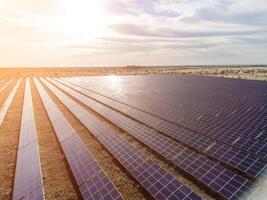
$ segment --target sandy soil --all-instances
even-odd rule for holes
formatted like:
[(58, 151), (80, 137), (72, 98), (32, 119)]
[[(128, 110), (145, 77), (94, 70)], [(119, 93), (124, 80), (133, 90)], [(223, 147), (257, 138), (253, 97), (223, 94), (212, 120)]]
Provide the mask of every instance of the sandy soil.
[(209, 68), (189, 69), (185, 69), (180, 71), (179, 73), (184, 74), (196, 75), (207, 76), (212, 76), (230, 78), (246, 79), (255, 80), (263, 80), (267, 81), (267, 67), (241, 67), (233, 67), (235, 68), (229, 67), (223, 67), (219, 68)]
[(35, 86), (33, 81), (31, 81), (31, 86), (33, 99), (33, 103), (35, 112), (35, 116), (38, 138), (38, 142), (40, 151), (40, 155), (43, 178), (45, 198), (48, 200), (59, 199), (67, 199), (72, 200), (79, 199), (79, 195), (76, 190), (74, 182), (71, 176), (71, 173), (68, 168), (63, 151), (62, 151), (52, 127), (50, 123), (44, 107), (41, 101), (41, 99)]
[(42, 68), (6, 69), (0, 69), (0, 73), (6, 77), (12, 77), (43, 76), (64, 76), (101, 75), (109, 75), (113, 74), (120, 75), (141, 75), (164, 74), (188, 74), (192, 75), (213, 76), (223, 77), (244, 79), (261, 80), (267, 80), (267, 66), (186, 66), (184, 67), (180, 66), (178, 67), (115, 67), (109, 68), (105, 67), (101, 68)]
[[(6, 200), (11, 198), (15, 171), (17, 151), (19, 138), (19, 134), (21, 118), (22, 107), (24, 91), (25, 82), (23, 81), (20, 85), (15, 96), (7, 113), (0, 129), (0, 199)], [(11, 88), (6, 88), (3, 92), (7, 96)], [(2, 95), (0, 98), (2, 101)]]
[(93, 155), (101, 166), (108, 176), (118, 189), (125, 199), (129, 200), (133, 200), (137, 199), (139, 200), (146, 199), (144, 195), (138, 188), (138, 185), (128, 177), (128, 175), (122, 171), (118, 165), (114, 162), (113, 158), (104, 148), (98, 140), (96, 140), (86, 127), (84, 127), (74, 115), (70, 113), (66, 107), (57, 99), (55, 95), (53, 95), (45, 85), (43, 85), (48, 93), (59, 107), (73, 127), (77, 132), (89, 150)]

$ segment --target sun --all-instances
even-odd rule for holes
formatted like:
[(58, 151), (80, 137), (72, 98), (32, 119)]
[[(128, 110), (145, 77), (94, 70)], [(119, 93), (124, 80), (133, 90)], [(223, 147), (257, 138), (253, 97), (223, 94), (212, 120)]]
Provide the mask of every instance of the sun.
[(62, 3), (60, 11), (58, 17), (56, 18), (56, 22), (59, 30), (64, 33), (69, 34), (75, 34), (80, 33), (89, 34), (93, 34), (98, 32), (103, 28), (107, 21), (107, 18), (104, 13), (98, 0), (63, 0)]

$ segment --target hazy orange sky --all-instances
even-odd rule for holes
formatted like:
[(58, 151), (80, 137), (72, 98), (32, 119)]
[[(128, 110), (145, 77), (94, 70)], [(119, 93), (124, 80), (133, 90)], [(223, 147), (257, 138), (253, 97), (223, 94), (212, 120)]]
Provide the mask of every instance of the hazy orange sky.
[(86, 66), (139, 64), (144, 65), (172, 65), (195, 64), (267, 64), (267, 2), (263, 0), (155, 0), (48, 0), (0, 0), (0, 66)]

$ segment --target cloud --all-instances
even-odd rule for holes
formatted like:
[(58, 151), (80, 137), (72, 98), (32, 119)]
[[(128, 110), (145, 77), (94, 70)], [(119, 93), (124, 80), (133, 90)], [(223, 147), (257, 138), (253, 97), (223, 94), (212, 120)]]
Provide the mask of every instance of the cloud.
[(103, 8), (108, 14), (115, 15), (120, 15), (118, 16), (127, 15), (136, 15), (137, 13), (130, 5), (124, 2), (115, 1), (105, 0), (106, 1), (102, 1), (101, 4)]
[(160, 35), (152, 31), (148, 30), (145, 28), (139, 25), (129, 24), (114, 24), (116, 25), (111, 25), (110, 28), (114, 31), (118, 33), (129, 35), (144, 36), (160, 36)]
[(124, 39), (120, 38), (106, 37), (108, 38), (99, 38), (97, 42), (90, 44), (69, 44), (65, 47), (68, 48), (75, 49), (84, 55), (97, 56), (104, 54), (106, 55), (109, 54), (125, 55), (134, 53), (154, 55), (155, 54), (162, 54), (162, 52), (170, 51), (174, 52), (181, 51), (186, 51), (187, 49), (196, 50), (202, 50), (200, 49), (206, 50), (210, 48), (216, 48), (220, 46), (225, 46), (230, 45), (223, 41), (205, 41), (202, 39), (193, 38), (191, 39), (187, 39), (186, 41), (174, 38), (173, 39), (167, 38), (151, 38), (147, 39), (138, 37), (125, 37)]
[(177, 17), (181, 15), (176, 11), (169, 9), (161, 9), (160, 6), (157, 5), (160, 4), (160, 1), (156, 0), (155, 1), (147, 0), (133, 0), (130, 5), (142, 10), (142, 11), (146, 13), (154, 16), (169, 17)]
[(143, 14), (159, 17), (173, 18), (180, 16), (180, 15), (177, 11), (170, 9), (164, 9), (160, 7), (161, 1), (157, 0), (153, 1), (149, 0), (137, 0), (119, 1), (103, 0), (101, 2), (104, 8), (109, 14), (116, 15), (137, 15), (135, 16), (141, 15), (145, 15)]
[[(64, 15), (59, 17), (66, 1), (72, 5), (73, 0), (49, 0), (45, 1), (37, 0), (12, 0), (8, 1), (0, 0), (0, 36), (1, 56), (0, 65), (77, 65), (126, 64), (172, 65), (181, 64), (209, 64), (216, 63), (223, 64), (244, 62), (249, 63), (267, 63), (266, 53), (267, 49), (267, 27), (267, 4), (264, 0), (167, 0), (92, 0), (99, 5), (104, 14), (103, 21), (99, 27), (98, 18), (86, 13), (70, 13), (70, 17), (73, 21), (64, 20)], [(76, 0), (77, 8), (86, 4), (87, 0)], [(86, 7), (83, 11), (87, 11)]]
[(264, 37), (240, 37), (235, 39), (235, 42), (239, 44), (253, 46), (260, 47), (264, 46), (267, 47), (267, 38), (266, 36)]
[[(254, 4), (258, 2), (256, 2), (244, 3), (240, 5), (239, 1), (231, 0), (225, 1), (215, 1), (215, 3), (196, 9), (191, 16), (185, 16), (182, 20), (187, 23), (198, 23), (202, 21), (233, 24), (256, 25), (262, 25), (266, 24), (267, 18), (267, 9), (256, 9)], [(265, 1), (259, 1), (262, 3), (265, 4)], [(255, 9), (250, 9), (251, 6)], [(261, 4), (258, 5), (259, 8)]]
[(174, 37), (181, 38), (202, 37), (216, 37), (227, 36), (248, 35), (266, 33), (267, 31), (263, 30), (232, 30), (208, 30), (204, 31), (194, 30), (178, 30), (171, 28), (159, 28), (156, 30), (151, 30), (142, 26), (130, 24), (116, 24), (116, 25), (109, 26), (112, 30), (118, 33), (127, 35), (131, 35), (147, 37)]
[(233, 24), (237, 24), (258, 25), (263, 25), (266, 23), (267, 19), (267, 13), (265, 12), (231, 12), (223, 11), (220, 9), (208, 8), (204, 8), (197, 11), (196, 11), (194, 15), (190, 17), (185, 17), (183, 20), (188, 23), (195, 22), (197, 22), (203, 20), (211, 22), (219, 22)]

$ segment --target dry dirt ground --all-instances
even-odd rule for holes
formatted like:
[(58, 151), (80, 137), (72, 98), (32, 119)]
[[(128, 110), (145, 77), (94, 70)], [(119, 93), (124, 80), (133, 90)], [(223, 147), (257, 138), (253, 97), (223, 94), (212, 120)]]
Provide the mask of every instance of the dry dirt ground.
[(99, 68), (34, 68), (16, 68), (12, 69), (8, 68), (0, 68), (0, 76), (2, 75), (6, 77), (12, 77), (16, 76), (18, 77), (41, 76), (65, 76), (102, 75), (112, 75), (110, 74), (119, 75), (141, 75), (164, 74), (185, 74), (207, 76), (212, 76), (232, 78), (246, 79), (257, 80), (267, 80), (267, 66), (247, 66), (243, 67), (239, 66), (200, 66), (190, 67), (185, 67), (115, 67), (109, 68), (105, 67)]
[[(81, 197), (64, 155), (48, 117), (37, 90), (31, 78), (31, 88), (38, 140), (43, 178), (43, 185), (45, 193), (45, 198), (49, 200), (70, 199), (81, 199)], [(179, 68), (134, 68), (90, 69), (52, 69), (48, 70), (42, 69), (20, 69), (19, 71), (2, 69), (0, 71), (0, 80), (1, 88), (10, 78), (41, 76), (63, 76), (86, 75), (121, 74), (170, 74), (181, 73), (231, 77), (263, 80), (267, 80), (267, 68), (216, 68), (211, 69), (205, 68)], [(15, 172), (17, 150), (19, 142), (19, 135), (23, 98), (25, 83), (25, 79), (23, 78), (9, 109), (0, 128), (0, 199), (11, 199)], [(44, 87), (79, 135), (86, 146), (91, 152), (109, 177), (124, 197), (131, 200), (138, 199), (147, 199), (146, 194), (140, 189), (140, 185), (134, 181), (98, 141), (75, 117), (46, 87)], [(152, 152), (146, 147), (128, 134), (110, 123), (106, 120), (100, 117), (103, 123), (109, 123), (123, 137), (130, 143), (142, 151), (153, 160), (166, 170), (175, 176), (183, 183), (191, 189), (206, 199), (213, 199), (210, 195), (206, 193), (183, 175), (173, 168)], [(0, 107), (5, 101), (5, 100), (16, 83), (15, 79), (10, 85), (0, 92)], [(89, 108), (85, 108), (89, 111), (93, 113)]]

